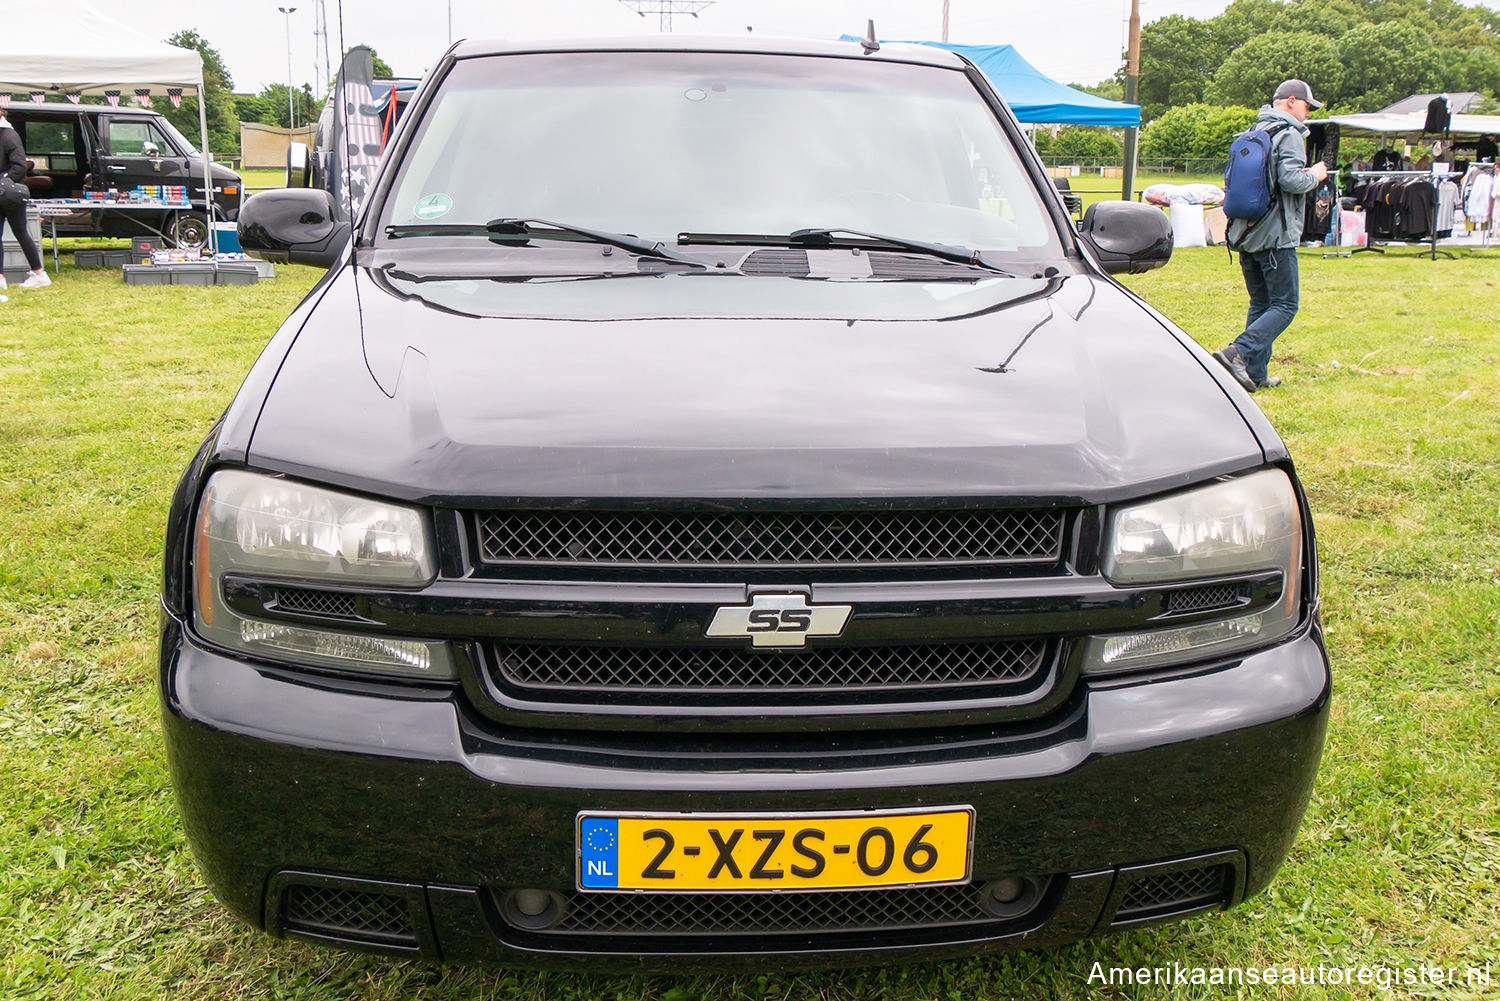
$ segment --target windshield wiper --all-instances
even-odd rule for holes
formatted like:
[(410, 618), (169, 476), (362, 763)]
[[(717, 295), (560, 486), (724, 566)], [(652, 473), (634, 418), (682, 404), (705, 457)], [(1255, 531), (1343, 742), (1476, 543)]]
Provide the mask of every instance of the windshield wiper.
[(1019, 277), (986, 257), (982, 251), (969, 248), (841, 228), (810, 228), (797, 230), (784, 235), (719, 234), (685, 232), (678, 235), (678, 245), (706, 244), (713, 245), (755, 245), (904, 250), (985, 269), (1007, 277)]
[(385, 227), (384, 234), (387, 238), (396, 239), (415, 236), (450, 235), (458, 235), (489, 236), (486, 226), (466, 224), (417, 223), (404, 225), (389, 225)]
[(616, 233), (535, 218), (500, 218), (483, 225), (469, 224), (419, 223), (387, 226), (384, 231), (386, 237), (393, 239), (417, 236), (483, 236), (498, 244), (525, 245), (533, 239), (567, 240), (574, 239), (621, 248), (641, 256), (657, 258), (706, 269), (706, 263), (672, 250), (662, 242), (645, 239), (629, 234)]
[(655, 241), (628, 234), (616, 233), (536, 218), (501, 218), (490, 221), (484, 228), (492, 240), (499, 243), (525, 243), (532, 239), (567, 239), (578, 236), (588, 241), (617, 247), (639, 255), (658, 258), (707, 269), (707, 264), (668, 248), (662, 241)]

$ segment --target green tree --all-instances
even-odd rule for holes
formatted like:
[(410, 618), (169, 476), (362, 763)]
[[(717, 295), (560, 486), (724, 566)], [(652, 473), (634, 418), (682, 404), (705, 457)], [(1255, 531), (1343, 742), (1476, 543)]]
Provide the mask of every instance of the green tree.
[(1235, 0), (1224, 11), (1210, 21), (1210, 29), (1216, 41), (1223, 49), (1226, 54), (1246, 44), (1252, 39), (1282, 30), (1287, 11), (1281, 0)]
[(1477, 47), (1468, 49), (1448, 48), (1439, 50), (1440, 76), (1445, 87), (1451, 91), (1475, 91), (1492, 95), (1500, 93), (1500, 54), (1489, 48)]
[(1169, 109), (1201, 101), (1206, 83), (1225, 56), (1224, 48), (1216, 39), (1209, 23), (1177, 15), (1170, 15), (1144, 26), (1141, 33), (1140, 77), (1138, 95), (1144, 121), (1154, 120)]
[(1069, 86), (1086, 93), (1108, 100), (1123, 101), (1124, 97), (1123, 74), (1092, 84), (1071, 83)]
[(1254, 123), (1258, 112), (1253, 108), (1241, 106), (1223, 106), (1199, 103), (1169, 109), (1142, 130), (1140, 148), (1141, 159), (1168, 161), (1185, 166), (1188, 159), (1208, 159), (1220, 162), (1227, 158), (1228, 148), (1233, 137)]
[(275, 124), (275, 114), (267, 101), (259, 96), (235, 95), (233, 99), (237, 118), (242, 122), (250, 122), (266, 124)]
[(1054, 157), (1119, 159), (1123, 152), (1122, 142), (1105, 128), (1086, 126), (1065, 126), (1050, 143), (1048, 154)]
[(1269, 103), (1276, 87), (1285, 79), (1298, 78), (1307, 81), (1315, 94), (1333, 94), (1341, 91), (1344, 74), (1338, 47), (1333, 40), (1310, 32), (1269, 33), (1252, 39), (1233, 51), (1215, 73), (1205, 96), (1208, 101), (1219, 104), (1253, 106)]
[[(232, 80), (219, 52), (193, 29), (184, 29), (164, 40), (175, 47), (197, 50), (203, 62), (205, 112), (209, 134), (209, 146), (214, 152), (235, 154), (239, 153), (239, 132), (232, 91)], [(173, 108), (169, 104), (161, 111), (183, 134), (200, 143), (200, 127), (197, 97), (184, 97), (180, 108)]]
[[(260, 119), (263, 123), (283, 128), (291, 127), (288, 119), (289, 105), (287, 84), (276, 83), (265, 86), (257, 96), (267, 110), (268, 118)], [(292, 100), (297, 126), (301, 127), (315, 122), (322, 105), (312, 97), (310, 85), (306, 84), (294, 90)]]
[(1388, 21), (1377, 24), (1364, 24), (1350, 30), (1338, 39), (1339, 56), (1345, 71), (1339, 88), (1331, 88), (1326, 101), (1336, 101), (1341, 108), (1362, 112), (1378, 110), (1415, 93), (1429, 92), (1440, 84), (1441, 61), (1430, 36), (1408, 21)]

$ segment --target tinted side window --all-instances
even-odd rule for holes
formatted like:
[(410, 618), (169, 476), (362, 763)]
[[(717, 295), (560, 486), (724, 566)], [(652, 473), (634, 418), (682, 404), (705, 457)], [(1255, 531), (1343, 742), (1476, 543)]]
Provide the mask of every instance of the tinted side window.
[(153, 143), (162, 155), (175, 155), (175, 148), (153, 124), (147, 121), (128, 121), (112, 120), (108, 128), (107, 146), (110, 155), (121, 156), (137, 156), (144, 155), (145, 142)]

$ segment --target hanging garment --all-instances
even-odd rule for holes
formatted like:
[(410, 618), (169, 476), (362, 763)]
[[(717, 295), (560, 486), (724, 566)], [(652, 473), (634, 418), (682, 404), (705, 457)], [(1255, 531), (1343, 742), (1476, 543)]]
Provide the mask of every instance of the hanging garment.
[(1460, 192), (1458, 184), (1451, 179), (1440, 182), (1438, 186), (1436, 220), (1434, 224), (1437, 238), (1445, 238), (1451, 236), (1458, 214)]
[(1333, 178), (1329, 177), (1324, 179), (1308, 196), (1305, 205), (1303, 236), (1303, 242), (1320, 242), (1331, 232), (1333, 223), (1333, 213), (1336, 197)]
[(1476, 170), (1464, 202), (1464, 213), (1467, 218), (1481, 225), (1487, 225), (1491, 218), (1491, 209), (1494, 191), (1494, 171)]
[(1428, 103), (1426, 120), (1423, 131), (1427, 133), (1443, 133), (1449, 130), (1451, 117), (1447, 95), (1437, 95)]

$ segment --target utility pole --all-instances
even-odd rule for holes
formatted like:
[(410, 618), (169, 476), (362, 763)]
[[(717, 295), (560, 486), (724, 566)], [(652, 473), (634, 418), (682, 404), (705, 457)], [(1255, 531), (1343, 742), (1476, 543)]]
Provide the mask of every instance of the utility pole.
[[(1129, 37), (1127, 53), (1124, 101), (1129, 104), (1138, 104), (1138, 94), (1140, 51), (1140, 27), (1139, 0), (1131, 0), (1131, 13), (1129, 23)], [(1133, 126), (1126, 129), (1124, 147), (1124, 161), (1122, 199), (1128, 201), (1132, 199), (1136, 170), (1138, 127)]]
[(328, 27), (325, 0), (314, 0), (314, 96), (323, 95), (332, 82), (331, 62), (328, 49)]
[(950, 5), (949, 0), (943, 0), (942, 7), (941, 36), (941, 41), (947, 43), (949, 39), (949, 9)]
[(674, 14), (688, 14), (695, 18), (698, 16), (697, 12), (713, 4), (717, 0), (620, 0), (618, 1), (634, 10), (643, 18), (649, 13), (657, 13), (659, 17), (659, 31), (669, 33), (672, 29), (672, 18)]
[(287, 53), (288, 71), (287, 80), (288, 96), (289, 128), (295, 129), (294, 98), (295, 92), (293, 86), (291, 37), (290, 26), (290, 15), (296, 11), (296, 7), (281, 6), (277, 9), (285, 15), (287, 44)]

